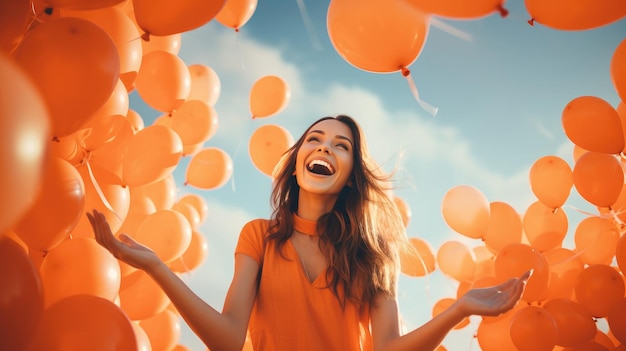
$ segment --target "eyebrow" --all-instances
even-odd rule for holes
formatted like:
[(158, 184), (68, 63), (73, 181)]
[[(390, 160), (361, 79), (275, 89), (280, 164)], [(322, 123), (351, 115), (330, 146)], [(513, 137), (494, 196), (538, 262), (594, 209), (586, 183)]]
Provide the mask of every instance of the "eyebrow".
[[(353, 146), (353, 144), (352, 140), (345, 136), (341, 135), (337, 135), (336, 138), (344, 140), (350, 143), (351, 146)], [(323, 135), (327, 134), (324, 131), (320, 130), (312, 130), (307, 134), (318, 133)]]

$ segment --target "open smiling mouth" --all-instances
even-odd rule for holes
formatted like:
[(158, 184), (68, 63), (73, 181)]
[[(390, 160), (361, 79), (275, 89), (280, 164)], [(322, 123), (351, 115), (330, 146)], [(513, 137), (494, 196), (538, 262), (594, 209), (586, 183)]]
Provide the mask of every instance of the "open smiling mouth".
[(333, 167), (329, 163), (322, 160), (313, 160), (307, 165), (307, 169), (311, 172), (315, 174), (324, 175), (331, 175), (335, 173), (335, 171)]

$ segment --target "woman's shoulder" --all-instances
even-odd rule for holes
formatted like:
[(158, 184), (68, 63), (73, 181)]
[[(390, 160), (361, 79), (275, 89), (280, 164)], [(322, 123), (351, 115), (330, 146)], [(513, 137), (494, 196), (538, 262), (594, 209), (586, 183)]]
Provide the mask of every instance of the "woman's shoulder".
[(253, 232), (259, 234), (265, 235), (273, 222), (273, 220), (265, 218), (256, 218), (250, 220), (243, 226), (242, 231)]

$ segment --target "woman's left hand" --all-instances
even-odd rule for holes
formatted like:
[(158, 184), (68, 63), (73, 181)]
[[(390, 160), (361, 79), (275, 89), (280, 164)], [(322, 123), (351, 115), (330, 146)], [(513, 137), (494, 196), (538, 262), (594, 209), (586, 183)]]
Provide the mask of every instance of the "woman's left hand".
[(496, 316), (506, 312), (515, 306), (522, 296), (526, 282), (532, 274), (532, 270), (525, 273), (520, 278), (513, 278), (499, 285), (485, 288), (476, 288), (470, 290), (457, 300), (458, 306), (464, 314), (468, 315)]

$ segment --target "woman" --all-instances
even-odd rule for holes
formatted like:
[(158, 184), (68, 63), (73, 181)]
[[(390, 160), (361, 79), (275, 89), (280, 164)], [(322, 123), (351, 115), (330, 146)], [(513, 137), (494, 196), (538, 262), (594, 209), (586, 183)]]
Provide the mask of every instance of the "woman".
[(235, 252), (235, 271), (221, 313), (201, 300), (150, 250), (125, 235), (120, 235), (121, 242), (113, 236), (103, 215), (96, 211), (87, 214), (94, 229), (96, 239), (117, 258), (148, 273), (162, 288), (185, 320), (211, 351), (242, 349), (248, 329), (255, 350), (434, 350), (454, 326), (470, 315), (498, 315), (512, 308), (520, 298), (529, 273), (495, 287), (470, 290), (445, 311), (415, 330), (401, 336), (396, 289), (399, 271), (398, 253), (407, 242), (400, 215), (385, 187), (388, 179), (370, 158), (361, 129), (351, 117), (340, 115), (335, 117), (324, 117), (313, 123), (287, 152), (276, 168), (272, 196), (273, 218), (252, 220), (243, 227)]

